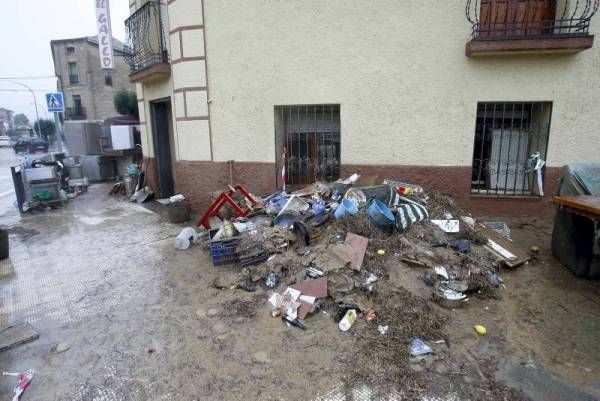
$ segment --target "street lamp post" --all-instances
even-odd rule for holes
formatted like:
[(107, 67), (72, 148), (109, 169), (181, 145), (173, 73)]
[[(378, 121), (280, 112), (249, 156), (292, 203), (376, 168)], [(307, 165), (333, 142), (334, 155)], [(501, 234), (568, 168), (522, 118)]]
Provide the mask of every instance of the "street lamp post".
[[(39, 123), (39, 115), (38, 110), (37, 103), (34, 91), (28, 86), (20, 82), (14, 81), (6, 81), (4, 82), (9, 82), (15, 84), (20, 85), (24, 87), (29, 90), (33, 97), (35, 107), (36, 117), (36, 118)], [(39, 125), (38, 123), (37, 136), (41, 138), (41, 135), (39, 131)], [(35, 122), (34, 124), (34, 131), (35, 129)]]

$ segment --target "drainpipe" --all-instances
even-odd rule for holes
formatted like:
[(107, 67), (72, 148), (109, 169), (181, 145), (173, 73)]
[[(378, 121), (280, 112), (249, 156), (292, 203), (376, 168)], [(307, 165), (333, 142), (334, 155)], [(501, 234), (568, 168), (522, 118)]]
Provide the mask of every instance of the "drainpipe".
[(234, 160), (230, 160), (228, 161), (229, 169), (229, 185), (231, 186), (235, 185), (233, 183), (233, 174)]
[(204, 54), (205, 74), (205, 78), (207, 98), (208, 124), (209, 139), (210, 155), (211, 161), (214, 161), (213, 142), (212, 124), (210, 116), (210, 112), (212, 100), (210, 96), (209, 81), (208, 60), (207, 52), (206, 19), (206, 14), (205, 10), (204, 0), (200, 0), (201, 7), (202, 11), (203, 25), (203, 36)]

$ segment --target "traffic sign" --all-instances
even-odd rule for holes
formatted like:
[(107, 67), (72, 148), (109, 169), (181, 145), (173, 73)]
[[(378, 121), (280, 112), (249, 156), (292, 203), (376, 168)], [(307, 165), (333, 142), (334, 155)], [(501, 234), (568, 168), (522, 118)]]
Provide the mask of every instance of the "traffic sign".
[(48, 112), (64, 112), (64, 102), (63, 93), (59, 92), (55, 93), (48, 93), (47, 92), (46, 97)]

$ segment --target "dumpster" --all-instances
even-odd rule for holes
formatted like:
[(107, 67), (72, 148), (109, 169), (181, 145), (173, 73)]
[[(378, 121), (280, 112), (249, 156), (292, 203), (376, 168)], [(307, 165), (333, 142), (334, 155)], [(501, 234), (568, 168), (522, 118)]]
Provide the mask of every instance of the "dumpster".
[(565, 266), (578, 277), (600, 278), (600, 163), (584, 163), (565, 166), (561, 172), (555, 191), (554, 203), (558, 205), (553, 227), (552, 242), (552, 254)]

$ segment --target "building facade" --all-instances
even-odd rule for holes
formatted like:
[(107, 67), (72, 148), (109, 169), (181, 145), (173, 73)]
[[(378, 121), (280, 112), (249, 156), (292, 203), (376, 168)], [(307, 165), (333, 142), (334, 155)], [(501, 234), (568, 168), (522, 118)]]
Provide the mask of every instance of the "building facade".
[(134, 86), (128, 80), (129, 69), (123, 58), (124, 54), (123, 44), (117, 40), (113, 39), (114, 55), (114, 70), (103, 70), (100, 63), (97, 36), (87, 37), (70, 39), (52, 40), (51, 45), (55, 73), (58, 78), (58, 90), (64, 93), (65, 103), (65, 120), (102, 120), (118, 115), (113, 104), (113, 94), (120, 89), (134, 90)]
[(148, 178), (162, 196), (182, 191), (198, 209), (208, 205), (210, 191), (220, 190), (231, 181), (244, 184), (255, 193), (271, 192), (279, 185), (282, 154), (286, 153), (288, 184), (301, 186), (316, 180), (331, 180), (357, 173), (419, 184), (427, 189), (451, 192), (463, 207), (484, 215), (551, 213), (550, 196), (562, 165), (578, 162), (600, 162), (600, 52), (592, 34), (598, 29), (597, 1), (570, 2), (549, 0), (421, 1), (297, 0), (288, 1), (266, 0), (136, 0), (130, 2), (131, 16), (126, 22), (133, 55), (129, 58), (130, 80), (136, 84)]

